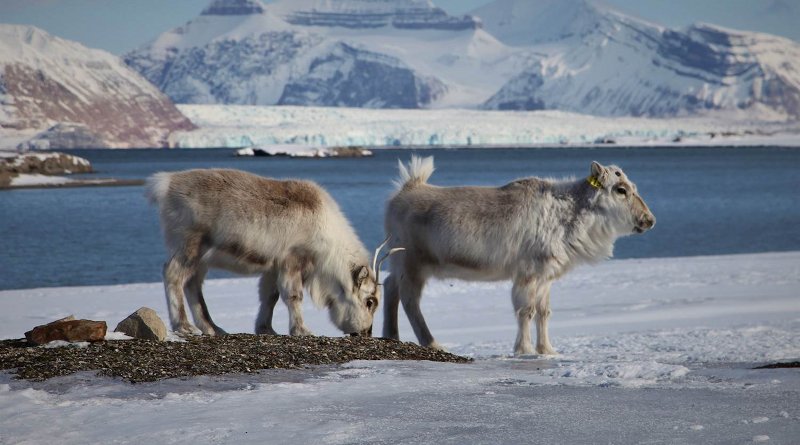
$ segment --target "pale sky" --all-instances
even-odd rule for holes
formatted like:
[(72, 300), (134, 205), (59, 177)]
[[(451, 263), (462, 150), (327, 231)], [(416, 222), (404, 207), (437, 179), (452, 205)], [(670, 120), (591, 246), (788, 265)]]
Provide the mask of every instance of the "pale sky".
[[(195, 17), (209, 4), (211, 0), (0, 0), (0, 22), (34, 25), (60, 37), (78, 41), (87, 46), (104, 49), (116, 54), (121, 54), (140, 46), (167, 30), (183, 24)], [(800, 41), (800, 0), (603, 0), (625, 12), (671, 27), (683, 27), (697, 21), (704, 21), (734, 28), (754, 30), (782, 35)], [(461, 15), (479, 6), (489, 3), (489, 0), (433, 0), (436, 5), (455, 15)]]

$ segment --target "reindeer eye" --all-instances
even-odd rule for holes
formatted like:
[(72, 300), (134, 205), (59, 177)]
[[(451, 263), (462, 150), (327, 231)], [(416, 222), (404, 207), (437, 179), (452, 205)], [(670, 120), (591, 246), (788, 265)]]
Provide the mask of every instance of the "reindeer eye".
[(368, 298), (366, 302), (366, 305), (368, 309), (372, 309), (373, 307), (377, 305), (377, 300), (374, 298)]
[(616, 190), (617, 193), (621, 195), (627, 195), (627, 190), (623, 187), (618, 187)]

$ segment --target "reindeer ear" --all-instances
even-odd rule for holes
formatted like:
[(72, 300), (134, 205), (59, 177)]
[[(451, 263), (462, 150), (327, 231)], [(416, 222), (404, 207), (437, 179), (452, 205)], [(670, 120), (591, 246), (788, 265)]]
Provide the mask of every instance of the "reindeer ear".
[(599, 178), (605, 171), (605, 167), (604, 167), (596, 161), (592, 161), (590, 174)]
[(608, 170), (603, 166), (597, 162), (593, 160), (591, 167), (591, 176), (597, 179), (601, 184), (606, 185), (608, 176)]
[(353, 270), (353, 280), (355, 285), (360, 286), (365, 279), (369, 276), (369, 269), (365, 266), (361, 266)]

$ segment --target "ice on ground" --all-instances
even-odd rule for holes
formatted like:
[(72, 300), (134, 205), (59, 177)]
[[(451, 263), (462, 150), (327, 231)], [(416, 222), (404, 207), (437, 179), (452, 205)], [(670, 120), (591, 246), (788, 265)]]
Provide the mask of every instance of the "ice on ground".
[[(560, 356), (510, 357), (516, 329), (508, 284), (434, 281), (425, 290), (422, 308), (434, 335), (453, 352), (474, 356), (476, 362), (466, 365), (419, 362), (352, 362), (343, 366), (289, 371), (268, 371), (252, 376), (201, 377), (132, 385), (83, 373), (39, 383), (19, 381), (0, 373), (0, 443), (37, 443), (56, 436), (64, 444), (158, 442), (168, 436), (173, 443), (270, 443), (290, 441), (330, 444), (375, 443), (529, 443), (534, 439), (543, 443), (747, 443), (767, 435), (770, 443), (797, 443), (800, 433), (800, 375), (793, 369), (752, 370), (755, 364), (800, 359), (800, 252), (670, 259), (616, 260), (575, 270), (552, 289), (551, 339)], [(16, 338), (31, 327), (72, 313), (78, 318), (105, 319), (112, 325), (140, 306), (150, 306), (166, 319), (166, 307), (160, 282), (127, 285), (0, 291), (0, 338)], [(251, 332), (258, 304), (255, 278), (209, 280), (205, 293), (213, 319), (230, 332)], [(322, 312), (308, 305), (305, 309), (307, 324), (319, 334), (340, 335)], [(278, 305), (275, 326), (284, 333), (288, 323), (286, 308)], [(415, 339), (401, 311), (401, 335), (404, 340)]]
[(73, 180), (62, 176), (52, 176), (40, 174), (21, 174), (11, 179), (11, 186), (15, 187), (41, 185), (62, 185), (68, 183)]

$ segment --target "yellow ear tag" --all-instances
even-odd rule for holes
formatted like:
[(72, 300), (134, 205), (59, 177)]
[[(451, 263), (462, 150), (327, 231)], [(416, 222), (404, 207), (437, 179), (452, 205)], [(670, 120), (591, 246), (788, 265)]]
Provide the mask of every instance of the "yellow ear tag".
[(593, 187), (597, 189), (602, 189), (603, 187), (601, 183), (599, 181), (595, 176), (590, 176), (587, 178), (587, 182)]

